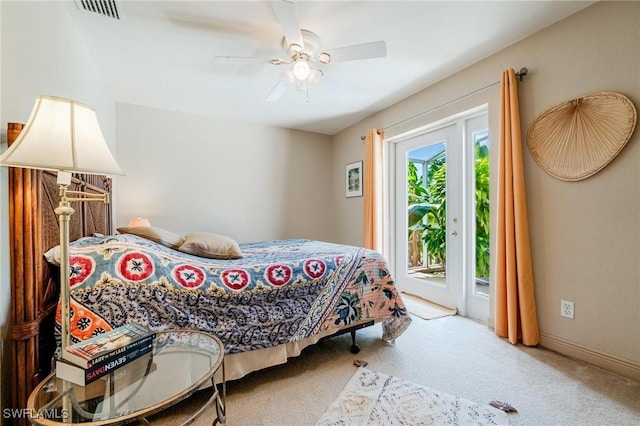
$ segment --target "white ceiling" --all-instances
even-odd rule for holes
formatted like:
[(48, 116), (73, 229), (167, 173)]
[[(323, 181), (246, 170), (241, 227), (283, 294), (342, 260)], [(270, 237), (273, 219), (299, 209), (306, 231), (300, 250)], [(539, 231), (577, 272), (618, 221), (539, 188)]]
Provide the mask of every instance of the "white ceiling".
[[(306, 94), (290, 89), (276, 102), (264, 102), (286, 65), (275, 66), (268, 63), (271, 58), (286, 58), (281, 43), (283, 32), (269, 1), (140, 1), (116, 0), (121, 19), (117, 20), (82, 10), (77, 2), (69, 2), (69, 8), (89, 49), (117, 100), (147, 106), (303, 130), (331, 135), (484, 58), (588, 6), (594, 2), (570, 1), (298, 1), (295, 5), (300, 27), (314, 32), (321, 37), (323, 50), (381, 40), (386, 41), (387, 57), (335, 63), (322, 66), (325, 77)], [(248, 61), (225, 61), (215, 56), (245, 56), (265, 59)]]

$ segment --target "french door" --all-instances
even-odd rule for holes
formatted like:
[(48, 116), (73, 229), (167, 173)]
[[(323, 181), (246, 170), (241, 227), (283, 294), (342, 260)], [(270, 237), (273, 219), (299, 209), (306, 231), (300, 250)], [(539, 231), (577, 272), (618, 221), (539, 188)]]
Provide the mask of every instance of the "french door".
[[(416, 136), (396, 144), (396, 257), (396, 280), (401, 290), (424, 298), (450, 308), (456, 308), (460, 297), (458, 286), (452, 284), (462, 280), (460, 273), (463, 268), (459, 226), (461, 215), (460, 195), (462, 191), (459, 168), (461, 163), (453, 160), (459, 156), (460, 144), (455, 143), (457, 137), (455, 124), (444, 128)], [(424, 240), (425, 235), (429, 236), (429, 241)]]
[[(488, 274), (489, 239), (488, 156), (488, 127), (486, 113), (450, 121), (447, 125), (394, 142), (394, 205), (395, 277), (399, 289), (444, 306), (457, 309), (460, 314), (486, 321), (489, 307)], [(478, 216), (482, 219), (478, 226)], [(483, 277), (476, 276), (478, 271)]]

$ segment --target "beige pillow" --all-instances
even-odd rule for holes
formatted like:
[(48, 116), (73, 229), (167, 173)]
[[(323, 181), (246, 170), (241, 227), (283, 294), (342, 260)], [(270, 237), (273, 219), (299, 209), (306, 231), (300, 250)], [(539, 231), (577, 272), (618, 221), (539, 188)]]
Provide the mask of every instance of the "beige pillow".
[(185, 242), (183, 237), (170, 231), (161, 228), (150, 226), (139, 226), (137, 227), (121, 227), (116, 230), (122, 234), (131, 234), (156, 242), (165, 246), (176, 250)]
[(242, 257), (238, 243), (230, 237), (208, 233), (200, 232), (198, 233), (191, 233), (185, 236), (185, 242), (177, 249), (183, 252), (201, 257), (217, 259), (237, 259)]

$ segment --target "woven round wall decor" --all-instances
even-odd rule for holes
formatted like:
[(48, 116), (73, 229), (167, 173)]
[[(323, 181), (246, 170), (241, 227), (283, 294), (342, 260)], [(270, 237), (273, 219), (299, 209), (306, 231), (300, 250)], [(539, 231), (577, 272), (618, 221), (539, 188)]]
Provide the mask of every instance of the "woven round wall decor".
[(553, 177), (566, 181), (577, 181), (591, 176), (599, 171), (615, 158), (631, 137), (636, 124), (637, 114), (635, 106), (625, 95), (613, 92), (599, 92), (562, 103), (543, 112), (531, 124), (527, 133), (527, 144), (533, 157), (540, 167)]

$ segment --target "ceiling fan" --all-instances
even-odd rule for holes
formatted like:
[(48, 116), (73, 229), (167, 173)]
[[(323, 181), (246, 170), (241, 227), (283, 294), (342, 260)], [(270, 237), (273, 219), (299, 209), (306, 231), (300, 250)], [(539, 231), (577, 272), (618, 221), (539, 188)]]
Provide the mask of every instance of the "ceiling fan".
[[(290, 86), (299, 91), (308, 91), (309, 85), (316, 85), (324, 75), (324, 71), (321, 67), (328, 64), (336, 62), (386, 57), (386, 45), (385, 41), (379, 41), (347, 46), (329, 50), (322, 50), (320, 38), (313, 32), (300, 28), (294, 2), (287, 0), (274, 0), (270, 3), (284, 33), (281, 44), (287, 56), (283, 58), (271, 58), (268, 63), (276, 66), (287, 65), (278, 82), (266, 98), (266, 102), (276, 102)], [(226, 56), (218, 58), (234, 59), (234, 57)], [(243, 58), (235, 57), (239, 59), (249, 59)]]

